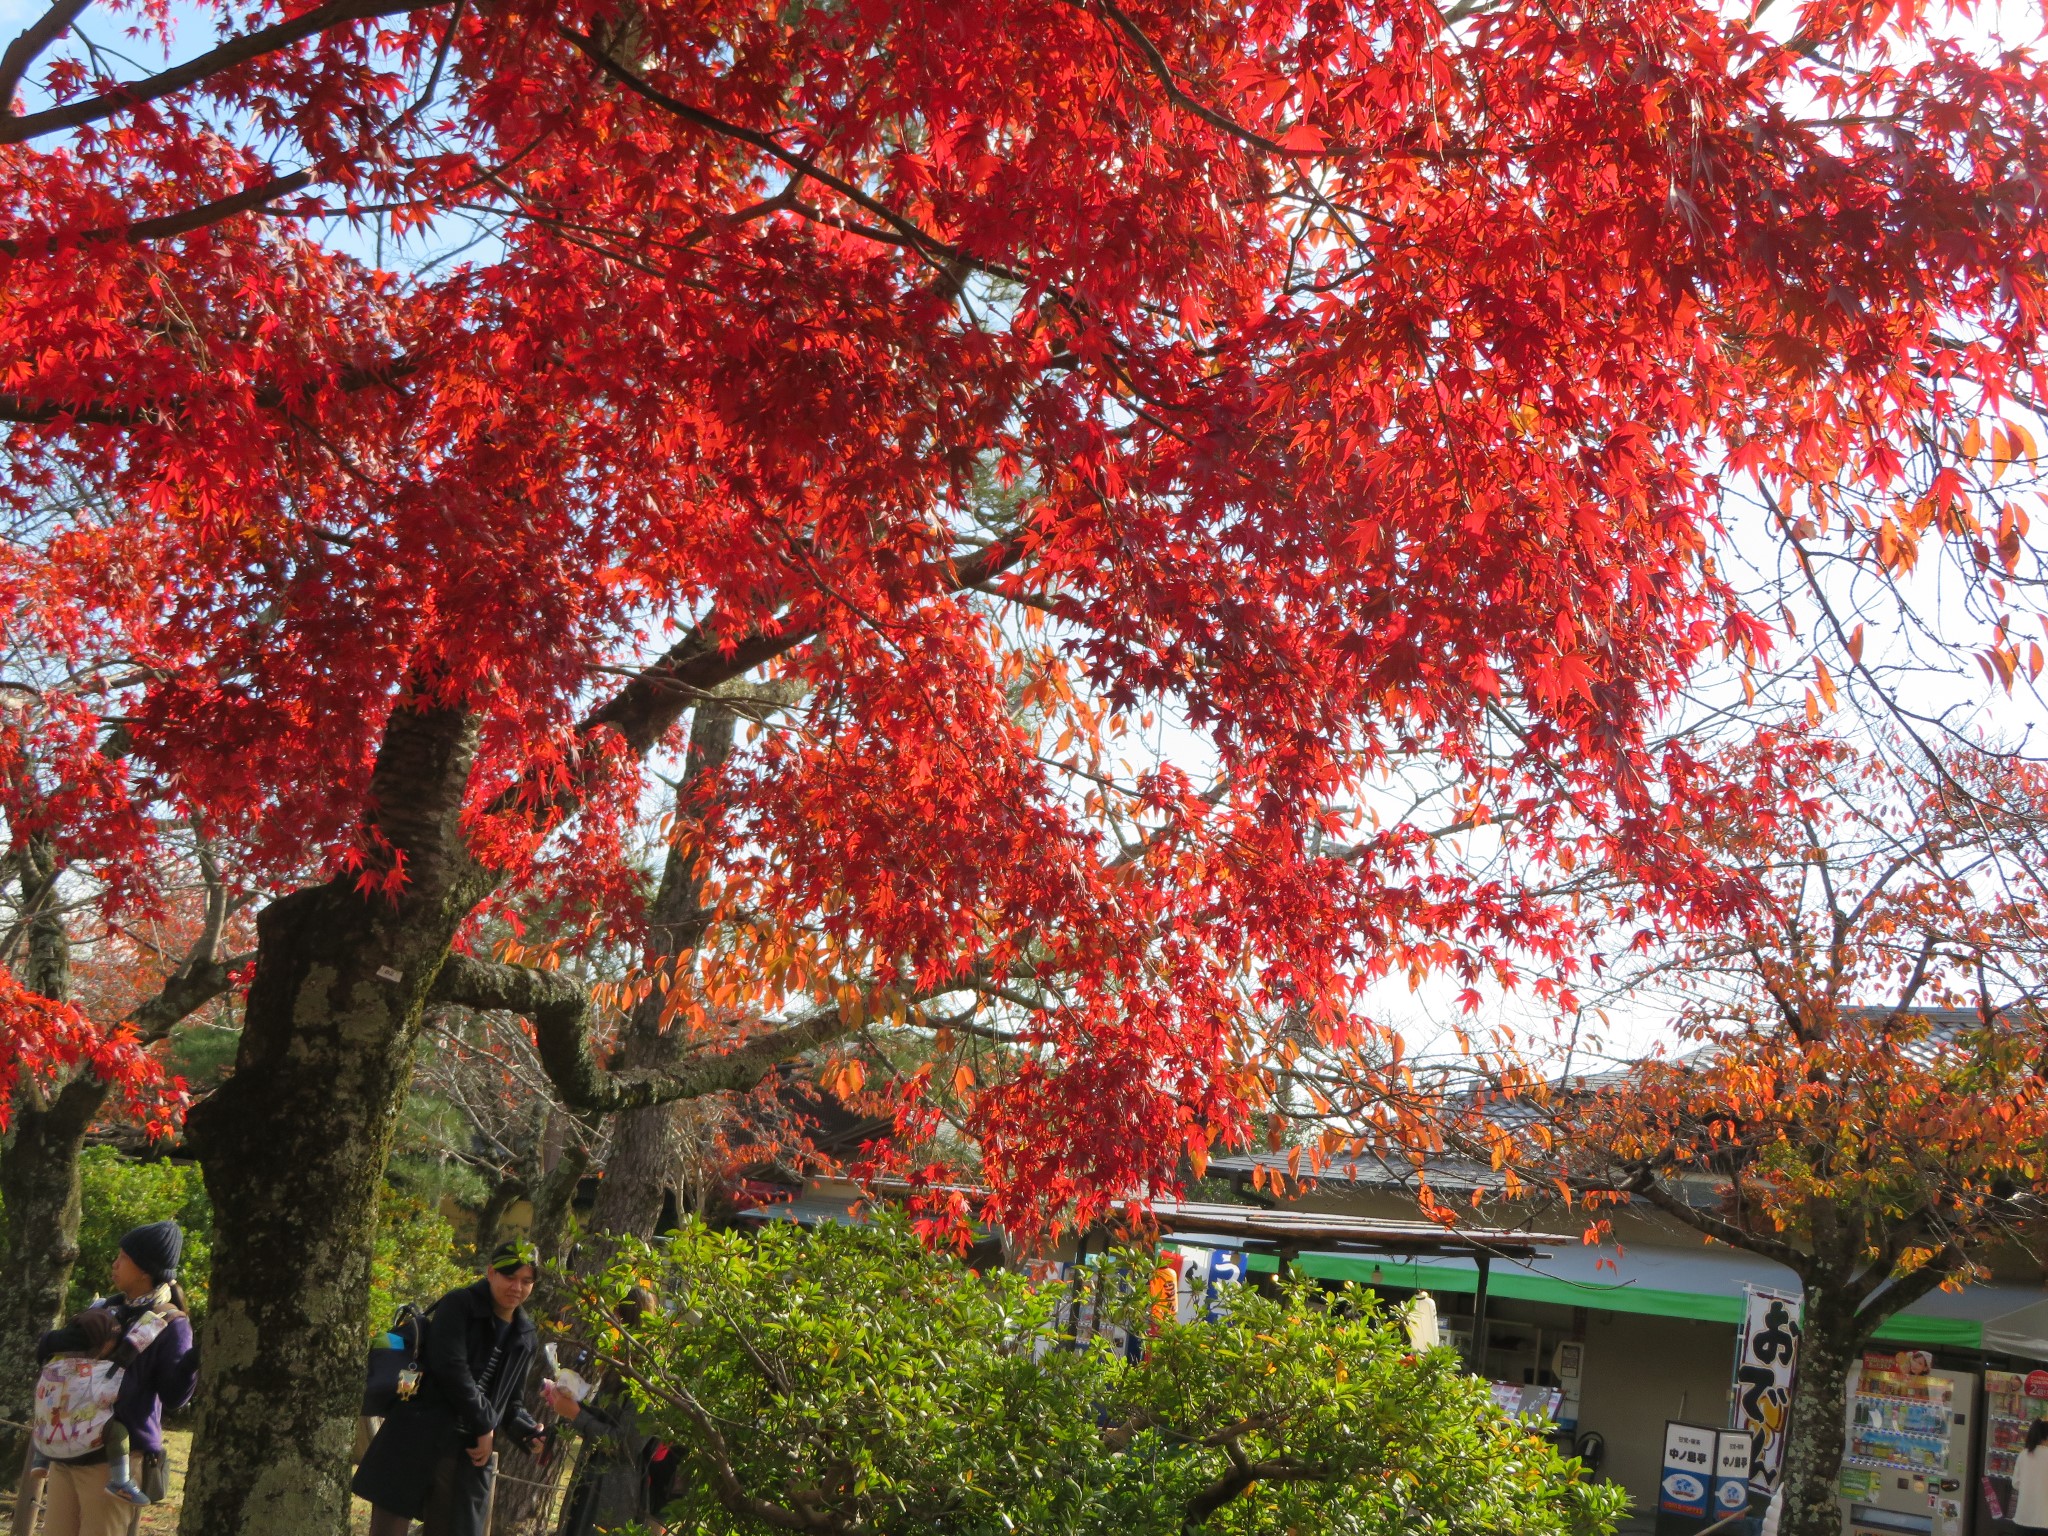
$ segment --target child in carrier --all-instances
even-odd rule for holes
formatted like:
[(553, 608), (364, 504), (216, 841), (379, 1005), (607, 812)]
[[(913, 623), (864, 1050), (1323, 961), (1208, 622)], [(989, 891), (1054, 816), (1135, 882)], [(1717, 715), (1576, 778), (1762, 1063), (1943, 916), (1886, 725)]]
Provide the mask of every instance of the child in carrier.
[(67, 1347), (49, 1357), (37, 1381), (32, 1439), (37, 1453), (56, 1461), (77, 1461), (103, 1450), (109, 1467), (107, 1492), (138, 1506), (150, 1501), (131, 1477), (128, 1428), (112, 1415), (126, 1368), (164, 1326), (162, 1317), (147, 1311), (124, 1332), (114, 1311), (94, 1306), (71, 1318), (64, 1333)]

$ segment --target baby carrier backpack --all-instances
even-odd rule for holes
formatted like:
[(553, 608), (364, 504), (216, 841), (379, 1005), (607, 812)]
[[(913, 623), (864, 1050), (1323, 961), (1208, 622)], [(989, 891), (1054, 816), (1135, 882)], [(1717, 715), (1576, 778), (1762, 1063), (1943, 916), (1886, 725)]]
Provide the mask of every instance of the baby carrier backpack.
[(167, 1319), (154, 1312), (145, 1312), (128, 1327), (113, 1359), (62, 1357), (49, 1360), (43, 1366), (37, 1380), (30, 1434), (36, 1451), (53, 1459), (72, 1459), (100, 1449), (119, 1394), (125, 1367), (167, 1326)]
[(36, 1451), (53, 1459), (72, 1459), (100, 1448), (117, 1398), (124, 1371), (110, 1361), (72, 1357), (53, 1359), (43, 1365), (36, 1385), (31, 1435)]

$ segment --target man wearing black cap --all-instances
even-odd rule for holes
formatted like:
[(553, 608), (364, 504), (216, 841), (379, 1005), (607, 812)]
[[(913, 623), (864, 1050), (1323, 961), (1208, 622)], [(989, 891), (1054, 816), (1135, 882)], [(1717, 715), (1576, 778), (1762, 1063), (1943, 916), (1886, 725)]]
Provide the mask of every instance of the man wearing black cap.
[[(135, 1228), (122, 1237), (110, 1271), (114, 1292), (94, 1305), (112, 1312), (124, 1333), (151, 1312), (165, 1324), (124, 1373), (112, 1416), (128, 1428), (132, 1450), (141, 1457), (141, 1485), (154, 1501), (166, 1496), (167, 1482), (161, 1415), (189, 1403), (196, 1386), (199, 1358), (176, 1277), (185, 1238), (176, 1222), (164, 1221)], [(126, 1536), (133, 1506), (107, 1492), (104, 1450), (72, 1462), (52, 1462), (42, 1536)], [(67, 1327), (46, 1333), (38, 1345), (38, 1363), (61, 1350), (78, 1348), (80, 1342)]]
[(512, 1241), (498, 1245), (478, 1282), (445, 1295), (430, 1308), (419, 1351), (423, 1374), (414, 1394), (397, 1402), (364, 1454), (352, 1482), (353, 1491), (372, 1505), (370, 1536), (406, 1536), (414, 1519), (423, 1522), (422, 1536), (484, 1536), (494, 1473), (492, 1457), (500, 1436), (531, 1447), (540, 1431), (521, 1400), (538, 1333), (524, 1306), (534, 1287), (538, 1256), (530, 1242)]

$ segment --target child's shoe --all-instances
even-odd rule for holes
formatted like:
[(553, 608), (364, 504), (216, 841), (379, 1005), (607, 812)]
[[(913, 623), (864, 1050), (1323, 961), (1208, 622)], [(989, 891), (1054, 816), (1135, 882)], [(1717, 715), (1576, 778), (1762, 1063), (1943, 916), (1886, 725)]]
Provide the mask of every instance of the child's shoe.
[(114, 1496), (139, 1506), (147, 1505), (151, 1502), (148, 1496), (131, 1480), (124, 1477), (116, 1479), (110, 1478), (106, 1490)]

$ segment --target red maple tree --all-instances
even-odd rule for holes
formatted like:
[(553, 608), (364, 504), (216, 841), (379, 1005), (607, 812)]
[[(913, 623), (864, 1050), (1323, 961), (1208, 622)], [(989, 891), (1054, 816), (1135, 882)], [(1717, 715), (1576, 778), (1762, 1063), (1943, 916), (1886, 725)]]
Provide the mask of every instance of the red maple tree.
[[(251, 879), (270, 886), (236, 1071), (190, 1118), (220, 1223), (188, 1532), (339, 1530), (375, 1184), (425, 1008), (440, 1000), (526, 1013), (558, 1089), (587, 1108), (625, 1108), (750, 1071), (961, 994), (988, 999), (1013, 1050), (971, 1105), (998, 1219), (1024, 1224), (1162, 1181), (1251, 1113), (1257, 1021), (1278, 1006), (1333, 1032), (1360, 977), (1410, 966), (1493, 972), (1554, 944), (1559, 912), (1436, 860), (1432, 826), (1356, 812), (1368, 783), (1415, 760), (1455, 765), (1470, 818), (1505, 816), (1538, 847), (1561, 816), (1649, 830), (1671, 763), (1643, 748), (1643, 723), (1709, 645), (1764, 643), (1711, 568), (1716, 462), (1774, 481), (1896, 473), (1895, 432), (2001, 398), (2039, 331), (2039, 65), (1941, 45), (1923, 13), (1856, 0), (1808, 3), (1789, 42), (1687, 0), (1597, 0), (1565, 7), (1026, 0), (1005, 7), (354, 1), (216, 8), (218, 38), (137, 73), (92, 42), (85, 0), (60, 0), (0, 55), (0, 416), (13, 423), (0, 599), (43, 653), (112, 680), (39, 754), (120, 791), (56, 813), (9, 806), (61, 845), (144, 851), (133, 806), (158, 803), (250, 849)], [(542, 889), (561, 926), (530, 946), (546, 953), (635, 909), (621, 848), (692, 706), (742, 679), (791, 687), (768, 732), (679, 820), (717, 918), (692, 960), (709, 1003), (751, 1022), (681, 1069), (607, 1072), (588, 1049), (594, 999), (560, 972), (466, 952), (477, 916)], [(151, 38), (169, 9), (106, 6)]]

